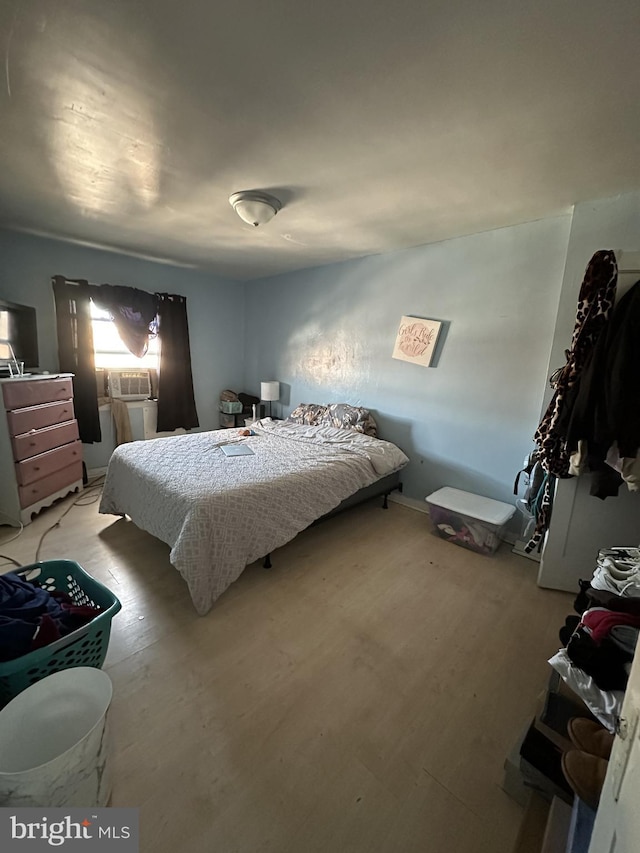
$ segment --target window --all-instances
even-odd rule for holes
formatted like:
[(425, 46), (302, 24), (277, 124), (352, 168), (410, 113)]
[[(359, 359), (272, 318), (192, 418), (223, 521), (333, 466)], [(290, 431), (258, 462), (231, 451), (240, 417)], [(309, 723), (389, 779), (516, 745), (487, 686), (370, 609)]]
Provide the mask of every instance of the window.
[(108, 312), (99, 309), (92, 300), (90, 304), (91, 312), (96, 368), (148, 368), (157, 370), (159, 366), (159, 341), (158, 337), (150, 339), (146, 356), (138, 358), (130, 352), (120, 338)]
[(0, 339), (2, 339), (2, 343), (0, 343), (0, 359), (4, 360), (8, 360), (11, 358), (11, 354), (8, 341), (9, 341), (9, 315), (8, 311), (0, 310)]

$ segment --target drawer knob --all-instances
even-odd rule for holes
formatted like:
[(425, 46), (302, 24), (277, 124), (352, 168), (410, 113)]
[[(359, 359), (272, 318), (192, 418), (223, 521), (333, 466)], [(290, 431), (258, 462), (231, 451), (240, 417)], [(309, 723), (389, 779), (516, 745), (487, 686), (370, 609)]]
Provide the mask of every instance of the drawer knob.
[(34, 466), (33, 470), (37, 472), (38, 471), (40, 470), (40, 467), (38, 466)]
[(31, 444), (29, 445), (33, 447), (37, 446), (37, 443), (32, 441), (32, 442), (28, 443)]

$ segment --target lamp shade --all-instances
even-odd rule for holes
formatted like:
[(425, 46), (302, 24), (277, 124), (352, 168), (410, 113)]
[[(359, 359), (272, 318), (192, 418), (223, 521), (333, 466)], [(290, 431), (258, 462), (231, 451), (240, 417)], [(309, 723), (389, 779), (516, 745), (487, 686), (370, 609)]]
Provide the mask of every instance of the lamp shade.
[(272, 381), (261, 382), (261, 389), (260, 396), (262, 400), (270, 402), (279, 400), (280, 390), (279, 385), (279, 381)]
[(281, 202), (270, 194), (259, 191), (242, 191), (231, 195), (229, 201), (240, 218), (245, 222), (255, 227), (265, 224), (272, 219), (281, 208)]

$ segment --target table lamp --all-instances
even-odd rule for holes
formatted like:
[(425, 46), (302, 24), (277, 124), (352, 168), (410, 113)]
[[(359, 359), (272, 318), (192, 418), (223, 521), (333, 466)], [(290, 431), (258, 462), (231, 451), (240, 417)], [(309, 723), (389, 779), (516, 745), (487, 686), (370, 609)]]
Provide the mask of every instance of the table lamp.
[(261, 383), (260, 399), (269, 403), (269, 417), (271, 417), (271, 402), (279, 400), (280, 390), (279, 385), (279, 381), (270, 380), (262, 382)]

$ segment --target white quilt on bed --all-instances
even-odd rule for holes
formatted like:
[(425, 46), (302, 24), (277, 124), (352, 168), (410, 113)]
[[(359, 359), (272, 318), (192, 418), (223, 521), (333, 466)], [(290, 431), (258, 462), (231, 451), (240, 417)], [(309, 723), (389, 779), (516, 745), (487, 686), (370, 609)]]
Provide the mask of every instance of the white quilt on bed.
[[(253, 426), (256, 436), (240, 438), (237, 430), (223, 430), (124, 444), (115, 449), (110, 461), (99, 512), (127, 515), (140, 527), (171, 546), (170, 559), (188, 585), (195, 608), (202, 616), (248, 564), (281, 546), (353, 493), (404, 466), (409, 460), (395, 445), (351, 430), (293, 424), (266, 419)], [(226, 456), (219, 446), (240, 440), (251, 447), (255, 455)]]

